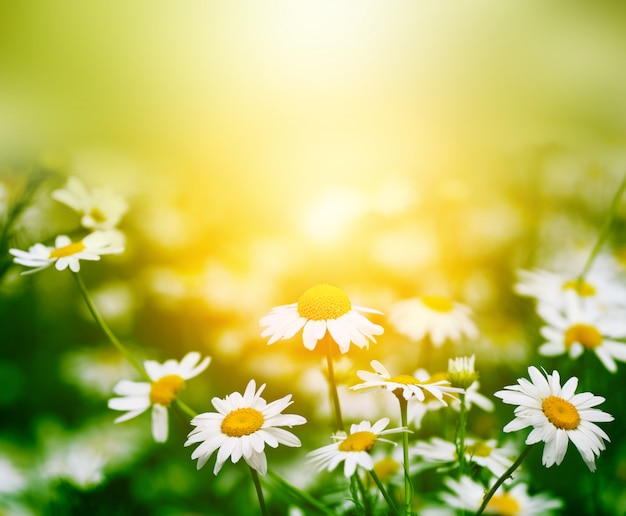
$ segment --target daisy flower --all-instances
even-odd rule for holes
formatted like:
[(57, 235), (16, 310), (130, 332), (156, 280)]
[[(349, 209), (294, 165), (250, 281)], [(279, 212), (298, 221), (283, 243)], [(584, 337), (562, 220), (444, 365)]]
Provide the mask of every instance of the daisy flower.
[(369, 341), (376, 342), (374, 336), (383, 334), (383, 328), (371, 322), (359, 312), (382, 314), (377, 310), (352, 305), (348, 296), (339, 288), (326, 284), (319, 284), (305, 291), (296, 303), (274, 307), (265, 317), (260, 320), (261, 327), (265, 327), (261, 337), (270, 337), (268, 344), (272, 344), (281, 339), (287, 339), (292, 337), (303, 328), (302, 336), (304, 347), (312, 351), (319, 341), (328, 333), (337, 344), (342, 353), (347, 353), (351, 342), (360, 348), (365, 348), (369, 347)]
[(197, 443), (201, 444), (192, 452), (191, 459), (198, 459), (197, 468), (202, 468), (214, 452), (218, 452), (213, 472), (216, 476), (228, 458), (235, 464), (242, 458), (248, 465), (262, 475), (267, 473), (267, 462), (264, 450), (266, 444), (274, 449), (280, 444), (292, 447), (302, 446), (300, 440), (293, 434), (279, 427), (306, 424), (306, 418), (293, 414), (282, 414), (282, 411), (293, 403), (290, 394), (268, 404), (261, 396), (266, 384), (262, 385), (257, 392), (255, 380), (250, 380), (243, 395), (235, 392), (223, 399), (213, 398), (212, 403), (217, 412), (199, 414), (190, 422), (195, 428), (189, 434), (185, 446)]
[(385, 429), (389, 423), (389, 418), (382, 418), (372, 425), (369, 421), (362, 421), (358, 424), (351, 425), (350, 433), (341, 432), (330, 437), (338, 442), (319, 448), (308, 453), (310, 460), (320, 471), (326, 469), (331, 472), (342, 462), (344, 462), (344, 475), (349, 478), (355, 473), (357, 466), (360, 466), (366, 470), (371, 471), (374, 467), (374, 461), (369, 452), (377, 441), (381, 441), (396, 445), (395, 443), (379, 436), (409, 431), (405, 428)]
[(517, 271), (518, 280), (513, 289), (518, 295), (535, 299), (538, 303), (552, 307), (557, 310), (565, 310), (567, 299), (572, 297), (594, 303), (602, 311), (608, 311), (617, 306), (624, 307), (626, 300), (626, 289), (616, 278), (614, 272), (610, 271), (608, 266), (602, 269), (592, 269), (583, 279), (574, 274), (555, 273), (539, 269)]
[(458, 342), (465, 336), (474, 340), (479, 334), (476, 326), (470, 317), (472, 311), (468, 306), (451, 300), (445, 296), (432, 295), (408, 299), (397, 302), (390, 307), (389, 314), (389, 321), (399, 333), (406, 336), (415, 341), (420, 341), (428, 335), (434, 346), (439, 347), (447, 340)]
[(463, 389), (451, 387), (450, 382), (444, 379), (436, 380), (429, 379), (425, 381), (421, 381), (413, 376), (409, 375), (401, 375), (392, 377), (383, 364), (376, 360), (370, 361), (370, 363), (375, 372), (361, 370), (356, 373), (365, 382), (351, 387), (352, 390), (377, 389), (384, 389), (392, 392), (398, 395), (401, 393), (405, 400), (409, 400), (414, 398), (420, 401), (425, 401), (428, 394), (445, 406), (444, 396), (452, 396), (452, 393), (458, 393), (463, 391)]
[(89, 191), (78, 178), (73, 176), (68, 178), (67, 182), (64, 188), (53, 190), (51, 197), (75, 210), (81, 217), (81, 224), (84, 228), (105, 230), (115, 228), (128, 209), (128, 205), (123, 197), (107, 189), (102, 188)]
[(160, 442), (166, 442), (168, 435), (168, 413), (167, 408), (176, 398), (180, 390), (185, 387), (185, 381), (197, 376), (207, 368), (210, 362), (210, 357), (206, 357), (199, 363), (201, 355), (197, 352), (188, 352), (180, 362), (172, 359), (166, 361), (162, 364), (152, 360), (144, 361), (145, 371), (152, 382), (139, 382), (124, 380), (117, 383), (113, 389), (116, 394), (122, 396), (110, 399), (107, 406), (114, 410), (127, 411), (127, 413), (117, 418), (114, 423), (126, 421), (140, 415), (152, 406), (152, 434), (155, 441)]
[[(516, 451), (509, 446), (498, 448), (495, 439), (487, 440), (478, 440), (466, 437), (464, 450), (467, 462), (472, 462), (491, 471), (495, 477), (500, 477), (513, 463), (511, 457), (516, 455)], [(413, 446), (410, 451), (410, 455), (420, 457), (427, 462), (443, 464), (450, 463), (455, 463), (457, 460), (457, 449), (455, 443), (447, 441), (437, 437), (432, 437), (429, 442), (420, 441)]]
[(593, 351), (609, 372), (617, 372), (617, 366), (615, 360), (626, 361), (626, 344), (613, 339), (626, 337), (626, 325), (622, 319), (615, 319), (599, 312), (597, 306), (584, 304), (571, 297), (565, 307), (565, 311), (561, 312), (550, 306), (544, 305), (538, 309), (547, 324), (541, 328), (541, 334), (547, 341), (539, 347), (539, 354), (546, 356), (553, 356), (568, 354), (570, 358), (575, 359), (582, 355), (586, 350)]
[[(519, 483), (507, 490), (500, 487), (489, 501), (484, 511), (485, 514), (525, 516), (542, 516), (551, 514), (553, 510), (559, 509), (563, 504), (561, 500), (554, 498), (542, 493), (532, 496), (528, 494), (528, 486), (523, 483)], [(466, 476), (462, 476), (459, 480), (447, 478), (443, 481), (451, 492), (440, 493), (440, 498), (449, 507), (474, 513), (480, 508), (486, 490), (483, 485)]]
[(532, 366), (528, 369), (531, 382), (524, 378), (518, 379), (518, 385), (508, 386), (494, 394), (505, 403), (516, 405), (515, 412), (516, 418), (504, 427), (503, 432), (516, 431), (530, 426), (534, 427), (526, 439), (526, 444), (531, 445), (541, 441), (545, 442), (542, 459), (542, 463), (546, 467), (561, 463), (566, 453), (570, 439), (576, 447), (590, 470), (595, 472), (595, 459), (605, 447), (604, 440), (611, 441), (606, 433), (595, 422), (608, 422), (614, 419), (611, 415), (593, 407), (605, 402), (604, 398), (587, 392), (574, 394), (579, 380), (573, 376), (561, 388), (559, 373), (554, 371), (544, 377), (536, 367)]
[(474, 363), (475, 365), (475, 354), (470, 357), (458, 357), (453, 359), (449, 359), (448, 374), (448, 379), (452, 385), (466, 389), (476, 381), (478, 377), (478, 374), (475, 370)]
[(15, 263), (30, 267), (36, 268), (22, 273), (23, 274), (33, 273), (46, 268), (54, 263), (57, 270), (62, 271), (69, 267), (71, 271), (76, 272), (80, 271), (80, 260), (98, 261), (103, 254), (117, 254), (123, 252), (124, 248), (123, 238), (120, 232), (113, 231), (97, 231), (88, 235), (81, 240), (74, 242), (66, 235), (57, 236), (53, 247), (38, 243), (30, 247), (28, 251), (16, 249), (8, 250), (14, 257)]

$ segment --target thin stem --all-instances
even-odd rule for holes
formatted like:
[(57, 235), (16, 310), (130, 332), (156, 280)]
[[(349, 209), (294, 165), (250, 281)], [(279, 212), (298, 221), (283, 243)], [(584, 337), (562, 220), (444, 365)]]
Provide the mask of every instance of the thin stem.
[(506, 479), (510, 477), (513, 472), (518, 468), (533, 447), (536, 443), (527, 446), (517, 459), (503, 474), (495, 483), (490, 490), (483, 499), (482, 503), (475, 516), (480, 516), (488, 505), (488, 503), (498, 489)]
[(176, 398), (175, 402), (179, 409), (192, 419), (196, 417), (198, 415), (196, 411), (195, 411), (186, 404), (181, 400), (178, 398)]
[(301, 500), (298, 500), (307, 504), (324, 514), (330, 515), (333, 514), (325, 505), (312, 496), (291, 485), (279, 476), (271, 471), (268, 471), (267, 477), (271, 478), (275, 482), (283, 489)]
[(340, 403), (336, 384), (334, 374), (334, 369), (332, 355), (332, 347), (333, 341), (329, 334), (327, 333), (324, 338), (326, 346), (326, 353), (328, 373), (329, 389), (335, 414), (336, 425), (339, 430), (344, 431), (345, 429), (342, 417)]
[(88, 308), (96, 322), (104, 332), (112, 343), (141, 375), (146, 380), (150, 382), (152, 381), (138, 361), (118, 339), (113, 333), (98, 311), (85, 285), (81, 275), (78, 273), (74, 273), (75, 277)]
[(465, 433), (467, 421), (467, 410), (465, 396), (464, 392), (460, 394), (460, 402), (459, 427), (457, 445), (457, 452), (459, 463), (459, 478), (463, 475), (465, 468)]
[(588, 272), (609, 234), (611, 224), (615, 216), (621, 197), (626, 186), (626, 175), (625, 175), (611, 203), (607, 217), (606, 217), (597, 240), (583, 269), (579, 276), (579, 281), (581, 281)]
[(259, 502), (262, 516), (269, 516), (269, 513), (265, 504), (263, 493), (258, 474), (256, 470), (249, 466), (255, 488)]
[(373, 469), (369, 471), (372, 478), (385, 499), (393, 515), (398, 515), (399, 513), (396, 507), (394, 502), (389, 495), (385, 489), (380, 479)]
[(371, 502), (368, 495), (367, 491), (357, 471), (352, 477), (356, 481), (363, 500), (364, 512), (366, 516), (370, 516), (372, 513)]
[[(413, 499), (413, 488), (410, 477), (409, 454), (409, 441), (408, 432), (404, 431), (402, 434), (404, 473), (404, 477), (405, 491), (404, 495), (405, 499), (405, 514), (410, 516)], [(394, 392), (399, 402), (401, 417), (401, 426), (408, 429), (408, 402), (404, 397), (401, 392)]]

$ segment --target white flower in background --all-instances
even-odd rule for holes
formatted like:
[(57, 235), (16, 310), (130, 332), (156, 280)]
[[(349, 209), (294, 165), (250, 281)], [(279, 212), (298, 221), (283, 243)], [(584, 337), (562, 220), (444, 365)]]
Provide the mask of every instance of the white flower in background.
[(291, 447), (301, 447), (301, 441), (293, 434), (279, 427), (301, 425), (306, 423), (306, 418), (293, 414), (282, 414), (282, 411), (293, 403), (290, 394), (269, 404), (261, 396), (265, 383), (257, 391), (255, 380), (250, 380), (243, 395), (236, 391), (222, 399), (214, 397), (211, 402), (218, 412), (202, 413), (192, 419), (191, 424), (196, 427), (189, 434), (185, 446), (200, 443), (191, 456), (192, 460), (198, 459), (197, 468), (202, 468), (214, 452), (218, 452), (213, 472), (216, 476), (228, 458), (236, 464), (242, 457), (248, 465), (262, 475), (267, 473), (267, 461), (265, 453), (265, 445), (275, 448), (280, 444)]
[(179, 391), (185, 387), (185, 381), (197, 376), (207, 368), (210, 362), (210, 357), (206, 357), (199, 363), (201, 356), (199, 352), (188, 352), (180, 362), (171, 359), (161, 364), (155, 361), (149, 360), (144, 362), (145, 371), (152, 382), (139, 382), (124, 380), (118, 382), (114, 388), (115, 394), (122, 396), (110, 399), (107, 406), (114, 410), (127, 411), (127, 413), (117, 418), (114, 423), (126, 421), (140, 415), (152, 406), (152, 433), (156, 442), (166, 442), (168, 435), (168, 414), (167, 407), (177, 398)]
[(303, 328), (302, 336), (304, 347), (312, 351), (319, 341), (328, 333), (337, 344), (342, 353), (347, 353), (351, 342), (360, 348), (365, 348), (369, 347), (369, 341), (376, 342), (374, 336), (383, 334), (383, 328), (371, 322), (359, 312), (382, 314), (378, 311), (368, 308), (353, 306), (348, 296), (339, 288), (325, 284), (320, 284), (309, 289), (299, 298), (298, 302), (273, 308), (270, 313), (260, 320), (261, 327), (265, 327), (261, 337), (270, 337), (268, 344), (272, 344), (281, 339), (291, 338)]
[(57, 236), (53, 247), (38, 243), (30, 247), (28, 251), (24, 251), (17, 249), (8, 250), (14, 257), (15, 263), (30, 267), (35, 267), (35, 269), (23, 272), (22, 274), (30, 274), (46, 268), (54, 263), (57, 270), (62, 271), (69, 267), (71, 271), (76, 272), (80, 271), (80, 260), (99, 261), (101, 255), (110, 254), (118, 254), (124, 251), (124, 237), (117, 231), (111, 230), (109, 231), (97, 231), (88, 235), (81, 240), (74, 242), (66, 235)]
[(518, 295), (535, 299), (539, 305), (546, 305), (558, 311), (564, 310), (569, 298), (573, 298), (593, 304), (602, 312), (609, 312), (616, 308), (623, 309), (626, 305), (626, 289), (616, 276), (612, 268), (606, 267), (602, 269), (592, 269), (584, 278), (580, 278), (573, 274), (568, 275), (537, 269), (531, 271), (523, 270), (517, 270), (518, 282), (514, 285), (514, 290)]
[(306, 454), (310, 460), (320, 471), (326, 469), (331, 472), (342, 462), (344, 462), (344, 475), (349, 478), (355, 473), (357, 465), (369, 471), (374, 468), (374, 461), (369, 452), (377, 441), (381, 441), (396, 445), (393, 441), (387, 440), (379, 436), (408, 431), (404, 428), (385, 429), (389, 423), (389, 418), (382, 418), (372, 425), (369, 421), (362, 421), (358, 424), (351, 425), (350, 433), (341, 432), (330, 437), (338, 442), (321, 447)]
[(99, 450), (83, 443), (77, 442), (53, 449), (42, 466), (41, 474), (47, 479), (63, 479), (82, 489), (89, 489), (96, 486), (104, 481), (104, 469), (107, 463), (105, 455)]
[[(465, 390), (465, 406), (468, 411), (474, 404), (485, 411), (490, 412), (494, 410), (494, 403), (488, 398), (479, 392), (480, 382), (476, 380)], [(460, 410), (461, 400), (457, 399), (450, 404), (453, 409)]]
[(470, 317), (472, 312), (468, 306), (451, 300), (445, 296), (431, 295), (403, 300), (395, 303), (389, 308), (389, 321), (398, 333), (406, 336), (415, 341), (420, 341), (428, 335), (434, 346), (439, 347), (447, 340), (458, 342), (464, 337), (475, 339), (479, 334), (476, 326)]
[(365, 382), (351, 387), (352, 390), (361, 390), (382, 389), (397, 393), (401, 393), (404, 399), (409, 400), (414, 398), (419, 401), (425, 401), (427, 394), (446, 406), (445, 396), (451, 397), (453, 393), (457, 393), (462, 392), (462, 389), (451, 387), (450, 382), (444, 379), (438, 380), (429, 379), (425, 381), (421, 381), (413, 376), (409, 375), (400, 375), (392, 377), (383, 364), (376, 360), (374, 360), (370, 363), (375, 372), (361, 370), (356, 373)]
[(508, 386), (494, 394), (505, 403), (516, 405), (515, 412), (516, 418), (506, 425), (502, 431), (511, 432), (532, 426), (533, 428), (526, 440), (526, 445), (534, 444), (541, 441), (545, 442), (542, 459), (542, 463), (546, 467), (561, 463), (567, 451), (569, 440), (575, 445), (590, 470), (595, 471), (595, 459), (605, 447), (604, 440), (611, 441), (606, 433), (595, 422), (609, 422), (614, 419), (611, 415), (593, 407), (603, 403), (605, 399), (587, 392), (574, 394), (579, 380), (575, 377), (570, 378), (561, 389), (559, 373), (554, 371), (544, 377), (536, 367), (530, 366), (528, 370), (531, 381), (524, 378), (518, 379), (518, 385)]
[(565, 306), (564, 313), (548, 305), (539, 306), (539, 312), (547, 324), (541, 328), (541, 334), (547, 341), (539, 347), (539, 354), (546, 356), (555, 356), (566, 354), (573, 359), (580, 357), (586, 351), (594, 352), (607, 370), (614, 373), (618, 370), (615, 360), (626, 362), (626, 344), (614, 339), (626, 337), (626, 325), (623, 318), (619, 319), (600, 313), (594, 305), (583, 304), (574, 299), (569, 299)]
[[(498, 489), (486, 506), (484, 514), (527, 516), (542, 516), (552, 514), (552, 511), (558, 509), (563, 505), (562, 501), (542, 493), (535, 495), (528, 495), (528, 486), (523, 483), (519, 483), (505, 491), (502, 486)], [(444, 492), (439, 495), (441, 499), (448, 507), (473, 513), (477, 511), (481, 505), (485, 492), (485, 487), (481, 484), (464, 475), (458, 480), (450, 478), (443, 479), (445, 484), (451, 492)]]
[(0, 483), (0, 494), (13, 494), (22, 491), (27, 485), (27, 481), (23, 472), (14, 465), (12, 461), (4, 457), (0, 457), (0, 479), (3, 479)]
[[(513, 463), (512, 457), (518, 453), (510, 445), (498, 449), (496, 439), (486, 440), (478, 440), (466, 436), (464, 449), (467, 462), (472, 462), (491, 471), (495, 477), (500, 477)], [(418, 441), (410, 450), (410, 455), (421, 457), (424, 461), (442, 465), (456, 463), (457, 459), (456, 444), (433, 436), (429, 441)]]
[(127, 201), (121, 196), (105, 188), (97, 188), (89, 191), (77, 177), (72, 176), (68, 178), (65, 188), (54, 190), (51, 195), (56, 200), (75, 210), (81, 217), (81, 225), (86, 228), (103, 230), (115, 228), (128, 209)]

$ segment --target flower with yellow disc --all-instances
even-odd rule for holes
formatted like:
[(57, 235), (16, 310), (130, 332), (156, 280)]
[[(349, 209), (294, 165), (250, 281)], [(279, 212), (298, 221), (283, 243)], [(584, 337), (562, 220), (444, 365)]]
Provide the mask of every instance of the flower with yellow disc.
[(303, 329), (302, 337), (305, 348), (313, 350), (319, 341), (328, 333), (337, 344), (342, 353), (347, 353), (351, 342), (362, 349), (368, 347), (370, 341), (375, 342), (374, 335), (380, 335), (384, 332), (382, 327), (369, 321), (361, 312), (367, 313), (382, 314), (377, 310), (357, 306), (353, 306), (347, 294), (338, 288), (327, 284), (319, 284), (305, 291), (296, 303), (274, 307), (269, 314), (260, 320), (261, 327), (265, 327), (261, 337), (270, 337), (268, 344), (272, 344), (279, 340), (291, 338)]
[(152, 406), (152, 433), (156, 442), (166, 442), (168, 435), (168, 407), (177, 397), (179, 392), (185, 387), (185, 382), (203, 372), (208, 366), (210, 362), (210, 357), (206, 357), (200, 362), (201, 355), (197, 352), (188, 352), (180, 362), (171, 359), (161, 364), (155, 361), (149, 360), (144, 362), (145, 371), (152, 382), (139, 382), (124, 380), (117, 383), (114, 388), (114, 393), (120, 396), (109, 400), (108, 407), (114, 410), (127, 411), (127, 413), (117, 418), (114, 423), (126, 421), (140, 415)]
[(189, 433), (185, 446), (200, 443), (191, 455), (192, 459), (198, 459), (197, 468), (202, 468), (216, 450), (219, 450), (213, 471), (216, 476), (228, 458), (235, 464), (242, 458), (253, 469), (262, 475), (267, 473), (267, 461), (264, 450), (266, 444), (274, 449), (280, 444), (292, 447), (302, 446), (300, 441), (294, 434), (278, 427), (300, 425), (306, 423), (306, 418), (292, 414), (282, 414), (283, 410), (293, 403), (290, 394), (269, 404), (261, 397), (265, 383), (257, 391), (255, 380), (250, 380), (243, 395), (236, 391), (222, 399), (216, 397), (211, 400), (217, 412), (203, 413), (194, 417), (191, 423), (196, 428)]
[(504, 427), (504, 432), (516, 431), (531, 426), (532, 430), (526, 440), (526, 444), (531, 445), (541, 441), (545, 443), (542, 460), (544, 466), (549, 467), (555, 464), (559, 465), (564, 459), (570, 440), (575, 445), (590, 470), (595, 471), (595, 459), (605, 447), (604, 441), (610, 440), (606, 433), (595, 423), (613, 421), (613, 416), (594, 407), (602, 403), (606, 400), (589, 392), (575, 394), (579, 379), (572, 377), (561, 388), (559, 372), (544, 375), (533, 365), (528, 370), (531, 381), (524, 378), (518, 379), (518, 385), (507, 386), (494, 394), (508, 404), (517, 405), (514, 412), (517, 417)]

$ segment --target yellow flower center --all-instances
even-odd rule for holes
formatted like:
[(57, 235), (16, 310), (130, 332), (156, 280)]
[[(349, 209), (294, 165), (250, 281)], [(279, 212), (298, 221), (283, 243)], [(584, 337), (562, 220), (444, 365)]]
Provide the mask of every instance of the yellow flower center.
[(596, 290), (594, 286), (587, 282), (583, 279), (572, 279), (574, 280), (569, 280), (562, 284), (562, 289), (566, 290), (570, 289), (576, 291), (577, 294), (582, 297), (590, 297), (596, 295)]
[(446, 313), (451, 311), (453, 308), (453, 302), (446, 297), (437, 295), (429, 295), (421, 297), (422, 303), (429, 308), (435, 311)]
[(264, 422), (263, 414), (258, 410), (251, 408), (242, 408), (231, 411), (224, 419), (221, 425), (221, 432), (231, 437), (240, 437), (245, 435), (249, 435), (260, 429)]
[(386, 484), (393, 475), (399, 470), (400, 466), (398, 462), (393, 459), (389, 457), (385, 457), (379, 461), (374, 464), (374, 471), (379, 478), (383, 484)]
[(339, 444), (338, 449), (345, 452), (353, 452), (370, 451), (376, 440), (376, 436), (374, 433), (367, 431), (362, 431), (351, 434)]
[(83, 251), (86, 247), (81, 240), (77, 242), (71, 243), (69, 245), (55, 249), (50, 252), (49, 259), (55, 258), (59, 258), (71, 256), (78, 253)]
[(419, 384), (423, 383), (421, 382), (412, 376), (408, 375), (399, 375), (397, 376), (392, 377), (387, 381), (397, 383), (405, 385), (413, 385)]
[(476, 444), (470, 445), (465, 446), (465, 454), (472, 457), (487, 457), (491, 455), (492, 448), (484, 442), (477, 442)]
[(341, 290), (333, 286), (326, 284), (320, 284), (309, 289), (298, 299), (298, 311), (301, 317), (311, 320), (321, 320), (336, 319), (347, 313), (351, 310), (351, 302), (347, 295)]
[(150, 394), (150, 400), (152, 404), (158, 404), (168, 406), (176, 397), (179, 391), (185, 386), (185, 382), (183, 378), (177, 375), (166, 375), (152, 383)]
[(559, 429), (572, 430), (578, 427), (580, 420), (580, 414), (574, 405), (560, 397), (554, 396), (550, 396), (542, 401), (542, 410), (550, 422)]
[(92, 208), (89, 214), (94, 221), (98, 223), (101, 223), (106, 222), (107, 218), (105, 214), (97, 207), (93, 207), (95, 208)]
[(575, 324), (566, 330), (564, 336), (564, 345), (569, 349), (573, 344), (577, 342), (588, 349), (594, 349), (602, 344), (603, 338), (601, 334), (595, 326), (580, 323), (579, 324)]
[(518, 501), (508, 493), (500, 495), (495, 494), (487, 504), (486, 512), (499, 515), (500, 516), (515, 516), (522, 510)]

